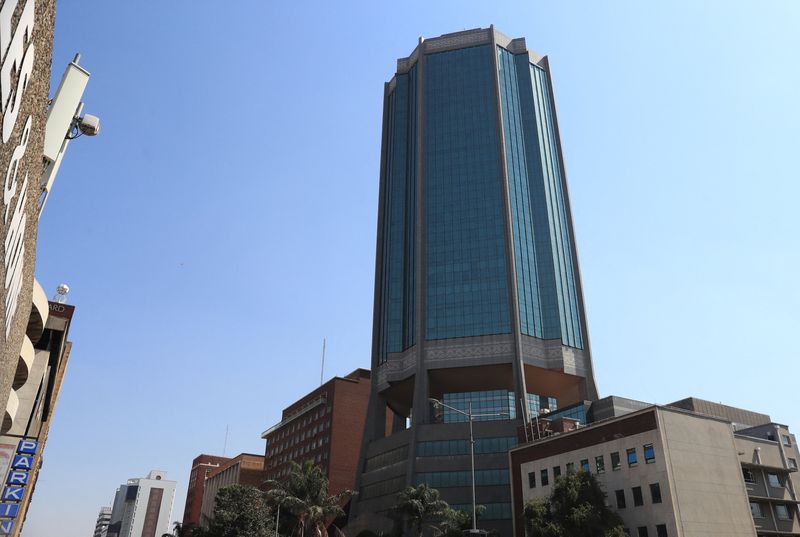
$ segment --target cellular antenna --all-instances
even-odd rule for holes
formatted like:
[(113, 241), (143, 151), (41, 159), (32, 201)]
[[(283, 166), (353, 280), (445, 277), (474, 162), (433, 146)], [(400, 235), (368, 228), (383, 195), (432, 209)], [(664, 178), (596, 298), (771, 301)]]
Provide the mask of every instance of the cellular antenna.
[(323, 383), (324, 371), (325, 358), (326, 346), (326, 338), (323, 338), (322, 356), (321, 363), (320, 381), (320, 385), (321, 387)]

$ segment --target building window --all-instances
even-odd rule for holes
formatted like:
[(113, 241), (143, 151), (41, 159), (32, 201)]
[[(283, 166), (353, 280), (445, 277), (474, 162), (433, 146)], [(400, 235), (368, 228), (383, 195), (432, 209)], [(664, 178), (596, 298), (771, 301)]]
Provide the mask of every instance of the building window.
[(612, 452), (611, 455), (611, 460), (612, 470), (616, 471), (620, 469), (621, 467), (621, 463), (620, 456), (619, 452)]
[(637, 466), (638, 462), (636, 450), (635, 448), (629, 448), (631, 449), (627, 449), (627, 457), (628, 465), (629, 467), (633, 467)]
[(784, 487), (778, 474), (774, 473), (767, 473), (767, 478), (769, 486), (775, 488), (781, 488)]
[(646, 526), (637, 527), (638, 537), (648, 537), (648, 530)]
[(595, 459), (596, 473), (600, 474), (605, 472), (605, 471), (604, 457), (602, 456), (603, 455), (595, 457)]
[(751, 513), (753, 517), (753, 518), (758, 519), (764, 518), (763, 512), (762, 509), (761, 504), (757, 502), (750, 502)]
[(792, 444), (791, 439), (789, 435), (782, 435), (782, 438), (784, 446), (791, 447)]
[(618, 509), (622, 509), (626, 508), (626, 502), (624, 490), (620, 489), (615, 491), (617, 506)]
[(566, 464), (566, 473), (569, 474), (573, 474), (574, 472), (574, 463), (570, 463), (572, 462)]
[(581, 469), (585, 472), (589, 473), (590, 472), (590, 468), (588, 459), (584, 459), (580, 461)]
[(656, 526), (657, 536), (658, 537), (668, 537), (667, 528), (665, 524), (660, 524)]
[(742, 467), (742, 471), (744, 482), (749, 484), (753, 484), (757, 483), (755, 475), (752, 471), (751, 469)]
[(529, 488), (535, 488), (536, 486), (536, 476), (535, 472), (529, 472), (528, 475)]
[(790, 520), (791, 516), (789, 510), (785, 504), (775, 504), (775, 510), (777, 518), (781, 520)]
[(549, 482), (548, 470), (546, 468), (541, 470), (541, 484), (542, 486), (546, 486), (550, 483)]
[(797, 470), (798, 468), (796, 460), (793, 458), (787, 458), (788, 465), (790, 469), (792, 469)]
[(655, 456), (653, 444), (646, 444), (643, 446), (644, 456), (646, 464), (655, 463)]
[(660, 487), (660, 483), (650, 483), (650, 488), (652, 503), (656, 504), (662, 502)]
[(554, 481), (560, 477), (561, 475), (561, 468), (560, 466), (557, 466), (553, 467), (553, 475)]
[(643, 504), (643, 498), (642, 491), (641, 487), (632, 487), (633, 498), (634, 500), (634, 506), (642, 506)]

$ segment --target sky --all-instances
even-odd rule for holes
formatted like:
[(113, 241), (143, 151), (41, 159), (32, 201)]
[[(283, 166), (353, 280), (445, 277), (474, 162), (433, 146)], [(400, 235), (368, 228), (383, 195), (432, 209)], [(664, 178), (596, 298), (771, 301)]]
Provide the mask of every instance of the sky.
[(85, 537), (93, 530), (97, 513), (124, 481), (160, 468), (178, 482), (173, 517), (181, 520), (191, 460), (200, 453), (263, 453), (262, 431), (280, 420), (280, 410), (319, 384), (322, 338), (327, 338), (325, 378), (369, 366), (383, 85), (421, 37), (493, 25), (510, 37), (525, 37), (529, 48), (550, 57), (580, 260), (596, 378), (601, 392), (663, 404), (691, 395), (767, 413), (776, 421), (800, 428), (797, 406), (800, 242), (799, 173), (800, 3), (713, 1), (635, 2), (452, 1), (358, 2), (195, 1), (125, 2), (58, 0), (52, 89), (76, 51), (91, 74), (83, 111), (101, 117), (101, 134), (71, 143), (39, 227), (37, 277), (50, 296), (61, 281), (70, 284), (69, 302), (77, 308), (70, 335), (74, 345), (23, 537)]

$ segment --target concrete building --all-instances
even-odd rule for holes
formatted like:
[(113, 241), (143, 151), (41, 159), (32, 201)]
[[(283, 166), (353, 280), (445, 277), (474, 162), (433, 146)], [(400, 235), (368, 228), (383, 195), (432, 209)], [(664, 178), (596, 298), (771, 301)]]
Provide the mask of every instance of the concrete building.
[(108, 537), (158, 537), (171, 531), (170, 525), (176, 482), (165, 479), (166, 473), (161, 471), (153, 470), (144, 478), (137, 478), (129, 479), (126, 484), (120, 486), (116, 492), (108, 529)]
[(199, 521), (200, 526), (207, 527), (212, 518), (218, 492), (223, 488), (233, 485), (242, 485), (258, 487), (265, 481), (264, 456), (243, 453), (219, 465), (219, 467), (209, 472), (208, 476), (205, 481), (205, 485), (202, 500)]
[(110, 524), (112, 508), (110, 507), (101, 507), (98, 515), (94, 532), (93, 537), (107, 537), (108, 529), (109, 524)]
[(200, 523), (201, 512), (206, 480), (210, 473), (231, 460), (231, 458), (211, 455), (201, 454), (193, 460), (189, 480), (182, 524), (186, 528), (197, 527)]
[[(466, 412), (470, 402), (475, 413), (489, 414), (475, 424), (475, 434), (482, 446), (477, 455), (478, 502), (491, 507), (483, 527), (510, 534), (511, 528), (506, 449), (516, 441), (516, 428), (544, 409), (551, 410), (597, 398), (564, 165), (548, 59), (528, 50), (524, 38), (510, 39), (491, 27), (422, 39), (409, 56), (398, 60), (396, 73), (385, 86), (376, 260), (371, 395), (360, 465), (359, 489), (350, 518), (350, 529), (384, 527), (388, 520), (372, 516), (385, 511), (404, 487), (424, 482), (440, 489), (445, 500), (458, 506), (469, 503), (471, 499), (466, 417), (451, 408)], [(433, 409), (430, 398), (443, 402), (442, 413)], [(388, 435), (383, 427), (388, 416), (394, 423)]]
[(542, 427), (545, 436), (509, 451), (515, 536), (524, 536), (522, 509), (527, 500), (549, 496), (557, 478), (569, 472), (583, 470), (594, 474), (607, 494), (607, 502), (622, 518), (631, 535), (642, 537), (668, 537), (800, 535), (792, 462), (798, 460), (795, 440), (785, 427), (770, 422), (769, 416), (692, 398), (667, 406), (657, 406), (614, 397), (595, 402), (599, 411), (612, 415), (583, 427)]
[[(70, 326), (75, 309), (72, 305), (56, 302), (48, 302), (38, 287), (34, 295), (35, 303), (28, 326), (23, 353), (15, 375), (9, 404), (13, 403), (12, 413), (6, 412), (2, 427), (3, 434), (0, 438), (0, 475), (4, 477), (4, 482), (8, 484), (12, 473), (22, 472), (27, 474), (23, 483), (11, 494), (0, 496), (0, 513), (8, 513), (8, 509), (13, 510), (15, 516), (4, 519), (0, 514), (0, 528), (13, 537), (20, 535), (42, 465), (42, 458), (66, 371), (72, 344), (68, 339)], [(23, 455), (24, 467), (15, 455)]]
[(266, 440), (265, 457), (265, 467), (267, 479), (282, 479), (289, 475), (291, 462), (301, 463), (310, 459), (323, 469), (329, 481), (329, 493), (334, 494), (346, 489), (354, 490), (361, 439), (370, 391), (370, 370), (358, 369), (343, 377), (335, 377), (284, 409), (281, 421), (263, 432), (261, 437)]

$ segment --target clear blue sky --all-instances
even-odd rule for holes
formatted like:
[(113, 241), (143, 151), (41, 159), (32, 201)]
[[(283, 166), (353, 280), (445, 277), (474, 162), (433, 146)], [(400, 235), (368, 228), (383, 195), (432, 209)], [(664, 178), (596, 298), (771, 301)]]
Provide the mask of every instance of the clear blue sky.
[(419, 38), (491, 24), (551, 58), (598, 382), (601, 392), (663, 403), (691, 395), (766, 412), (800, 430), (797, 408), (800, 236), (800, 148), (799, 70), (800, 6), (796, 1), (573, 2), (507, 1), (307, 2), (124, 2), (59, 0), (55, 35), (54, 80), (77, 50), (91, 75), (85, 111), (102, 117), (102, 134), (72, 143), (40, 225), (37, 274), (50, 295), (62, 280), (71, 286), (70, 301), (78, 307), (71, 334), (74, 347), (24, 537), (84, 537), (92, 532), (98, 507), (109, 504), (116, 486), (157, 467), (179, 482), (173, 517), (181, 518), (191, 460), (200, 452), (221, 453), (229, 424), (228, 454), (264, 451), (260, 432), (277, 421), (283, 407), (318, 384), (322, 338), (328, 337), (327, 377), (369, 365), (382, 92), (398, 58), (409, 54)]

